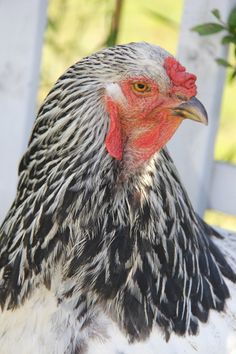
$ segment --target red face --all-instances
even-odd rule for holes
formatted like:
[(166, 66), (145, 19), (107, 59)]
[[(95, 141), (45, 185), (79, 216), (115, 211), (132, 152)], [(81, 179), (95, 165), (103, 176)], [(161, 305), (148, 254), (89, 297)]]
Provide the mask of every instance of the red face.
[(110, 127), (105, 141), (107, 149), (111, 156), (119, 160), (124, 159), (127, 154), (135, 165), (139, 165), (150, 158), (156, 152), (164, 146), (174, 133), (182, 121), (186, 117), (182, 114), (176, 114), (175, 107), (180, 107), (181, 103), (188, 101), (192, 96), (196, 95), (195, 76), (186, 72), (184, 68), (172, 57), (167, 57), (164, 63), (164, 67), (170, 79), (170, 88), (168, 92), (160, 92), (158, 85), (149, 78), (139, 77), (129, 78), (118, 83), (124, 98), (121, 100), (115, 99), (108, 96), (106, 98), (107, 109), (110, 117)]

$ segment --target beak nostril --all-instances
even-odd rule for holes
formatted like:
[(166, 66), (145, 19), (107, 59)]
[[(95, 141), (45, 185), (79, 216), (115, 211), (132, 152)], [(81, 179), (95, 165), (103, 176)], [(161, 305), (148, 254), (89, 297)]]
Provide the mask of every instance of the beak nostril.
[(179, 100), (184, 101), (188, 101), (189, 98), (186, 96), (181, 94), (177, 94), (176, 96)]

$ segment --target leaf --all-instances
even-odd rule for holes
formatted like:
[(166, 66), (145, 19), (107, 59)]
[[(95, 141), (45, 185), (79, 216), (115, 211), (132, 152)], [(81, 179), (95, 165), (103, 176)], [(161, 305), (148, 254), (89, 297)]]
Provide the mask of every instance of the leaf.
[(222, 44), (227, 44), (232, 43), (236, 44), (236, 37), (235, 37), (232, 35), (227, 35), (223, 37), (221, 41)]
[(220, 13), (218, 9), (214, 9), (211, 11), (214, 16), (218, 19), (220, 20), (221, 18)]
[(200, 35), (207, 35), (217, 33), (223, 30), (225, 30), (225, 28), (224, 26), (217, 23), (207, 23), (199, 25), (198, 25), (192, 28), (191, 29), (191, 30), (196, 32)]
[(232, 67), (232, 65), (226, 60), (222, 58), (219, 58), (215, 59), (218, 64), (225, 67)]
[(227, 22), (231, 33), (236, 33), (236, 7), (234, 7), (230, 13), (228, 19), (228, 21)]
[(236, 77), (236, 69), (234, 69), (230, 77), (230, 80), (233, 81)]

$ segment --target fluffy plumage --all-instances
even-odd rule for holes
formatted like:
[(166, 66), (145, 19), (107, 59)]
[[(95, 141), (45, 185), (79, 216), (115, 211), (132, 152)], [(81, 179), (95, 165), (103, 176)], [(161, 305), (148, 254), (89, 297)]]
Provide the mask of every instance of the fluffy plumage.
[[(148, 77), (156, 82), (161, 93), (166, 94), (171, 84), (162, 62), (170, 55), (160, 48), (144, 43), (134, 43), (104, 50), (82, 60), (71, 67), (59, 79), (47, 97), (38, 114), (27, 150), (20, 163), (17, 196), (0, 230), (0, 300), (2, 311), (0, 322), (0, 344), (3, 354), (14, 353), (17, 345), (18, 353), (71, 354), (86, 353), (90, 345), (97, 347), (95, 338), (107, 339), (112, 326), (131, 342), (138, 342), (148, 338), (157, 328), (157, 343), (163, 334), (167, 341), (173, 335), (197, 334), (199, 322), (207, 322), (211, 308), (221, 313), (230, 294), (225, 278), (235, 283), (236, 275), (226, 258), (212, 239), (217, 237), (219, 245), (226, 243), (221, 236), (196, 215), (181, 183), (174, 165), (165, 147), (137, 166), (137, 157), (133, 146), (125, 151), (121, 160), (112, 157), (108, 152), (104, 143), (109, 129), (110, 119), (105, 100), (107, 94), (122, 100), (122, 92), (114, 86), (126, 77)], [(132, 344), (127, 353), (133, 353)]]

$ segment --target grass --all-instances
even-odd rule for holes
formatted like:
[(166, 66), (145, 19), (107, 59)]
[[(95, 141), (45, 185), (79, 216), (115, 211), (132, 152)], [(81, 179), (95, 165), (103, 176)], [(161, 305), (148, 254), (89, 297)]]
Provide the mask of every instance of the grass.
[[(107, 37), (110, 26), (110, 16), (114, 5), (114, 1), (108, 0), (79, 0), (52, 0), (49, 2), (48, 15), (49, 22), (45, 35), (45, 41), (43, 52), (41, 76), (39, 94), (39, 102), (40, 104), (56, 80), (64, 71), (67, 67), (77, 61), (82, 57), (102, 47)], [(176, 1), (170, 0), (161, 1), (153, 0), (125, 0), (121, 22), (121, 28), (118, 40), (119, 43), (125, 43), (133, 41), (146, 41), (160, 45), (175, 55), (178, 41), (179, 29), (183, 7), (183, 0)], [(221, 116), (215, 149), (215, 159), (227, 161), (232, 163), (236, 163), (236, 107), (235, 102), (236, 80), (234, 84), (226, 84), (224, 93)], [(207, 211), (205, 217), (207, 221), (216, 225), (234, 230), (236, 230), (236, 218), (211, 211)]]

